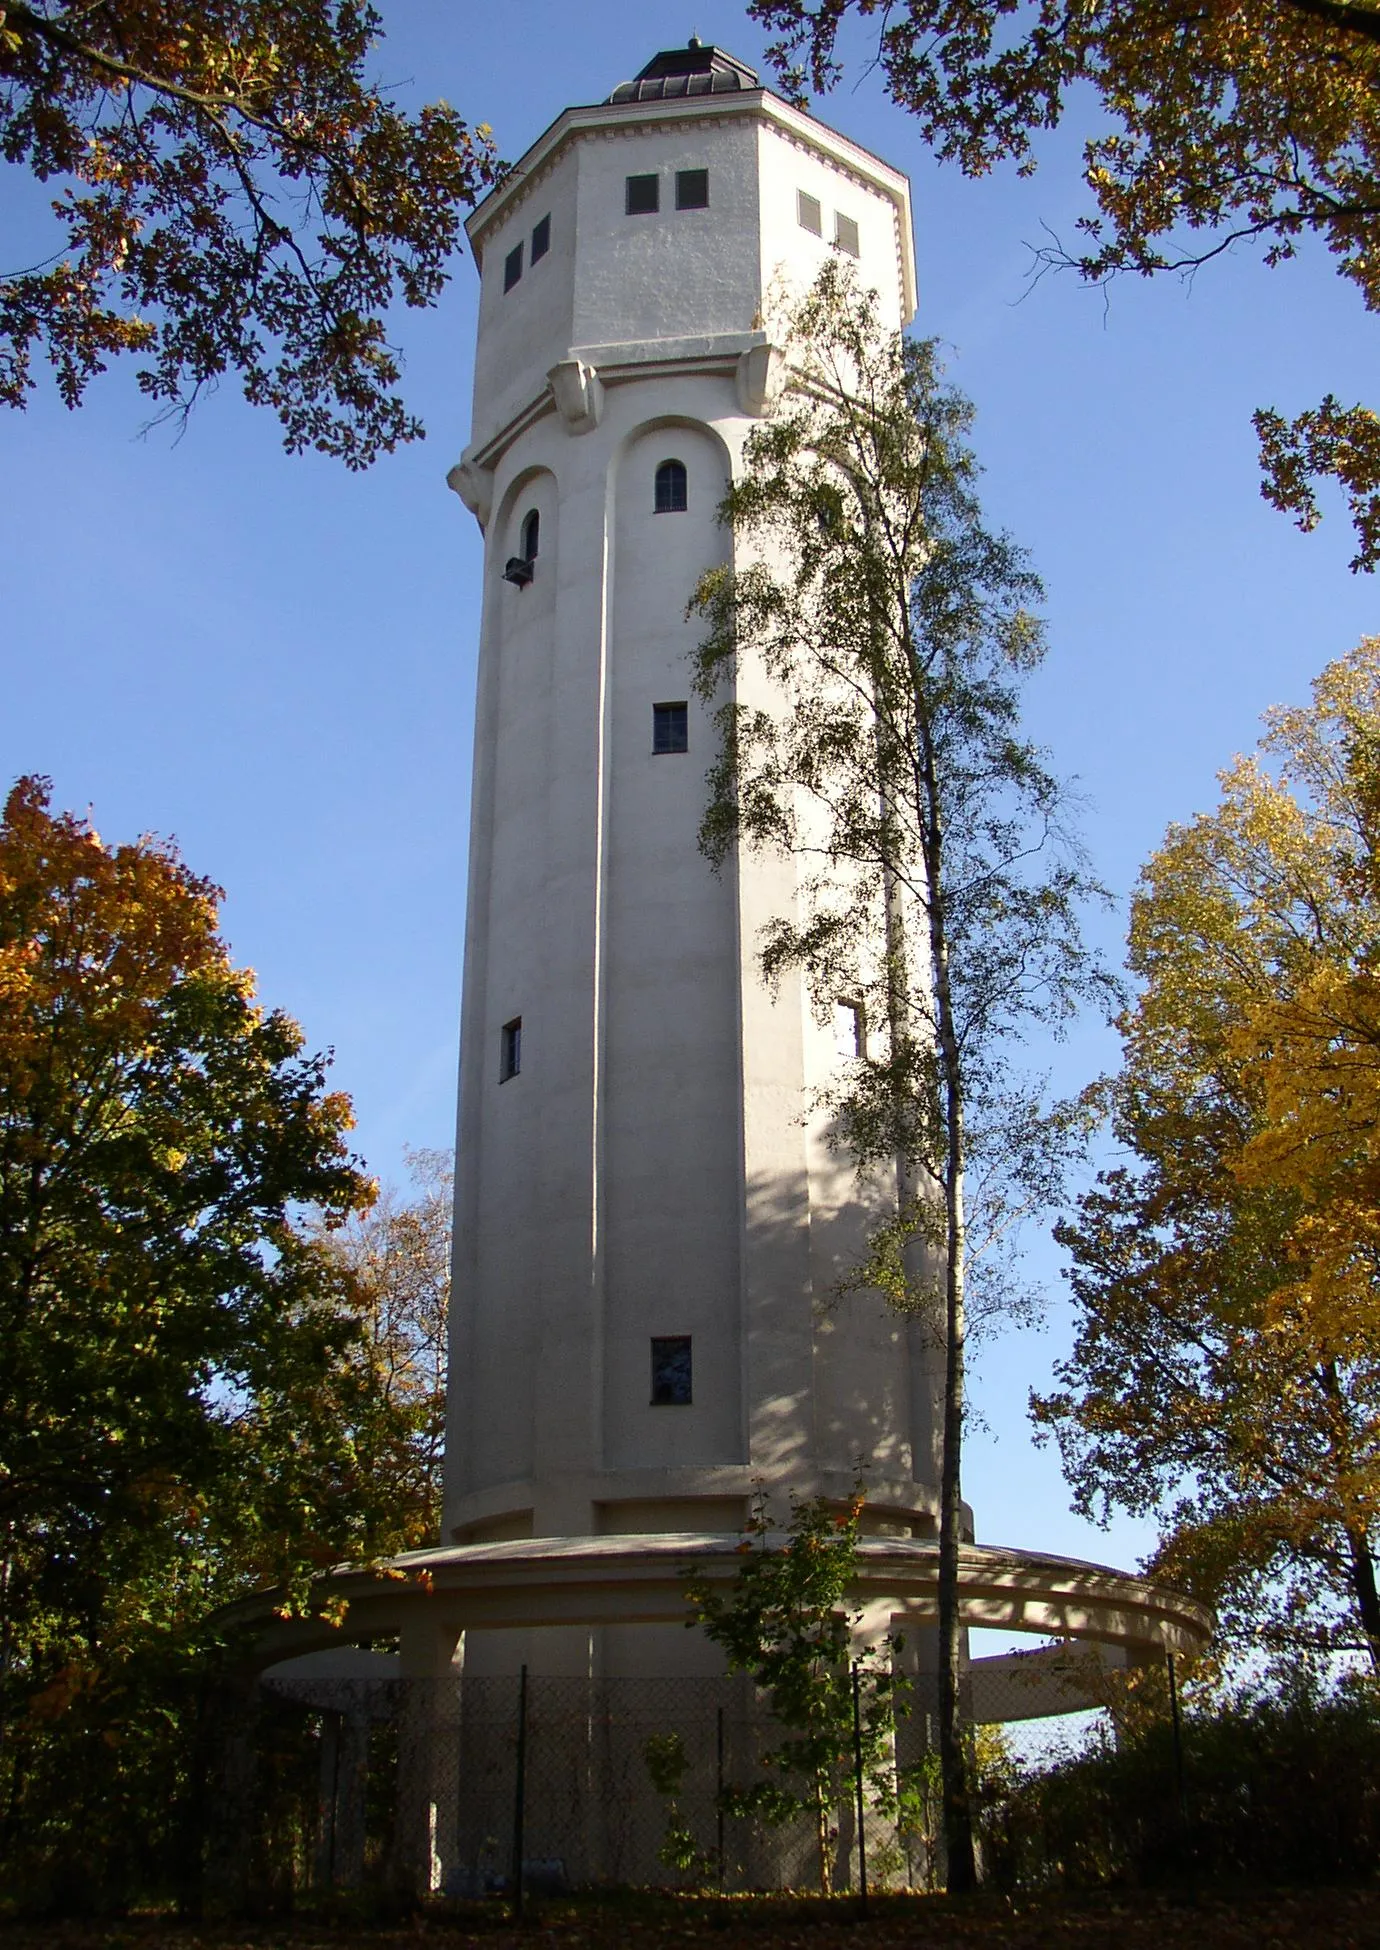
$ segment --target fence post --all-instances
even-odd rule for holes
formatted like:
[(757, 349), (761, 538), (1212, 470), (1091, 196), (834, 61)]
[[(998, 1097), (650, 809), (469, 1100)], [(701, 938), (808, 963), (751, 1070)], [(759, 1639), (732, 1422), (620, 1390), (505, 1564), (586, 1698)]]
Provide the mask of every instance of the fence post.
[(851, 1669), (853, 1718), (854, 1773), (859, 1874), (860, 1913), (865, 1917), (868, 1912), (868, 1888), (865, 1825), (865, 1802), (859, 1669), (855, 1661)]
[(725, 1879), (725, 1818), (723, 1802), (725, 1781), (725, 1710), (721, 1703), (717, 1709), (716, 1746), (716, 1838), (719, 1891), (723, 1891)]
[(514, 1920), (521, 1921), (524, 1915), (524, 1882), (523, 1878), (528, 1667), (524, 1663), (520, 1669), (518, 1706), (513, 1838), (512, 1884)]
[(1172, 1651), (1167, 1650), (1166, 1657), (1171, 1714), (1172, 1738), (1177, 1798), (1181, 1819), (1186, 1812), (1184, 1762), (1180, 1705), (1178, 1692), (1175, 1657)]

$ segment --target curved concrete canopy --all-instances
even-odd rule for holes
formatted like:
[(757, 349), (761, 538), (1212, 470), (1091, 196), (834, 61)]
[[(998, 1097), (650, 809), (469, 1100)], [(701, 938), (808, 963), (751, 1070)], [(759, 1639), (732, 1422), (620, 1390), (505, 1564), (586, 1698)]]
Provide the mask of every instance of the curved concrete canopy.
[[(254, 1664), (265, 1665), (323, 1649), (402, 1633), (405, 1652), (413, 1627), (434, 1625), (441, 1638), (464, 1631), (547, 1626), (684, 1623), (688, 1574), (728, 1584), (741, 1563), (742, 1539), (736, 1535), (675, 1533), (658, 1535), (542, 1538), (409, 1552), (375, 1567), (338, 1567), (314, 1586), (315, 1616), (279, 1616), (280, 1593), (261, 1593), (223, 1609), (222, 1622), (255, 1630)], [(961, 1550), (961, 1608), (966, 1625), (1116, 1646), (1129, 1663), (1199, 1649), (1209, 1640), (1213, 1620), (1204, 1607), (1174, 1591), (1099, 1565), (1008, 1548), (968, 1545)], [(937, 1616), (938, 1546), (932, 1542), (870, 1537), (859, 1541), (855, 1583), (848, 1597), (869, 1624)]]

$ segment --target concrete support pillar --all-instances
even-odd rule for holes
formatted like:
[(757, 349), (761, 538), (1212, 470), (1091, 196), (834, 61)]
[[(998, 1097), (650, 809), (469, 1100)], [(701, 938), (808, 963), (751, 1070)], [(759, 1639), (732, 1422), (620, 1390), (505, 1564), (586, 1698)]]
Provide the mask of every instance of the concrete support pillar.
[(398, 1635), (402, 1691), (399, 1719), (397, 1812), (394, 1852), (394, 1881), (403, 1892), (423, 1897), (441, 1891), (456, 1859), (456, 1820), (460, 1706), (459, 1628), (441, 1619), (427, 1605), (405, 1621)]

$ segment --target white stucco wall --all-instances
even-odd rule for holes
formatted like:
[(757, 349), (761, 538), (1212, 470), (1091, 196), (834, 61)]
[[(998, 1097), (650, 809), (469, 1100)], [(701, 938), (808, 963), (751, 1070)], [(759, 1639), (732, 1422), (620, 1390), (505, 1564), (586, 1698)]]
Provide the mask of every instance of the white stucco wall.
[[(836, 209), (859, 223), (861, 273), (896, 323), (909, 314), (910, 249), (903, 179), (762, 95), (564, 116), (471, 224), (484, 267), (468, 491), (487, 523), (464, 989), (446, 1540), (737, 1527), (755, 1483), (842, 1494), (863, 1455), (881, 1520), (924, 1532), (934, 1507), (932, 1367), (912, 1330), (869, 1300), (823, 1306), (888, 1187), (861, 1192), (810, 1109), (812, 1088), (838, 1060), (833, 1035), (796, 984), (769, 993), (755, 969), (760, 928), (794, 899), (791, 863), (750, 854), (714, 876), (696, 848), (713, 727), (692, 692), (689, 660), (699, 629), (685, 608), (698, 576), (730, 547), (716, 509), (750, 426), (735, 379), (739, 351), (762, 337), (764, 303), (785, 281), (803, 289), (825, 257)], [(650, 1338), (691, 1336), (695, 1395), (688, 1407), (650, 1404)], [(594, 371), (587, 416), (568, 426), (545, 383), (548, 369), (574, 356)], [(689, 703), (689, 751), (652, 754), (652, 705)], [(534, 579), (522, 590), (502, 580), (530, 509), (542, 519)], [(688, 469), (686, 511), (655, 513), (654, 470), (669, 457)], [(662, 185), (657, 215), (625, 214), (625, 177), (655, 171)], [(675, 171), (708, 168), (709, 210), (675, 210)], [(580, 1669), (587, 1640), (542, 1635), (543, 1664)], [(522, 1019), (521, 1074), (499, 1081), (501, 1027)], [(799, 227), (797, 190), (820, 197), (826, 240)], [(533, 269), (525, 256), (534, 223), (551, 214), (551, 252)], [(522, 237), (524, 277), (504, 294), (503, 259)], [(740, 697), (767, 696), (761, 672), (743, 670)], [(605, 1632), (605, 1670), (633, 1657)], [(503, 1665), (517, 1644), (484, 1653)]]

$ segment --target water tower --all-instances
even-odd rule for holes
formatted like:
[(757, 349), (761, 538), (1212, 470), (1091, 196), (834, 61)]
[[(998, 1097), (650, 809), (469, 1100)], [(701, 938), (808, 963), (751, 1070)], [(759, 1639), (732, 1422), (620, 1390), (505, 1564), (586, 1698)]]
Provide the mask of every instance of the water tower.
[[(901, 1625), (920, 1654), (935, 1614), (938, 1361), (916, 1330), (865, 1295), (833, 1300), (878, 1211), (811, 1112), (818, 1086), (858, 1055), (861, 1026), (845, 1001), (821, 1020), (798, 983), (769, 990), (756, 968), (760, 929), (793, 901), (793, 862), (746, 852), (716, 878), (696, 847), (713, 727), (691, 693), (687, 601), (699, 575), (733, 546), (716, 513), (748, 434), (787, 377), (769, 321), (840, 252), (898, 329), (916, 307), (910, 204), (905, 176), (769, 92), (732, 56), (695, 42), (657, 56), (599, 105), (566, 109), (468, 223), (481, 283), (471, 444), (448, 477), (485, 537), (462, 1027), (450, 1408), (440, 1546), (323, 1578), (319, 1608), (284, 1619), (267, 1593), (227, 1614), (256, 1627), (260, 1665), (358, 1642), (393, 1643), (405, 1679), (466, 1675), (673, 1676), (718, 1670), (715, 1648), (684, 1628), (686, 1567), (727, 1582), (753, 1492), (846, 1497), (863, 1459), (868, 1493), (855, 1596), (865, 1634)], [(1134, 1661), (1202, 1643), (1209, 1620), (1191, 1601), (1111, 1569), (971, 1542), (961, 1553), (966, 1622), (1097, 1642)], [(1020, 1717), (1083, 1703), (1054, 1664), (1047, 1695), (1026, 1659)]]
[[(761, 925), (791, 901), (790, 864), (746, 853), (716, 878), (696, 848), (714, 730), (689, 688), (697, 624), (684, 613), (697, 577), (732, 545), (716, 514), (745, 439), (780, 376), (764, 321), (783, 290), (806, 288), (832, 253), (845, 253), (896, 328), (915, 310), (909, 187), (901, 173), (767, 92), (732, 56), (695, 41), (657, 57), (600, 105), (567, 110), (468, 223), (481, 286), (471, 445), (450, 479), (485, 531), (458, 1135), (454, 1315), (444, 1537), (450, 1543), (741, 1530), (754, 1486), (846, 1496), (860, 1456), (867, 1460), (868, 1526), (906, 1539), (936, 1534), (936, 1375), (918, 1334), (875, 1299), (829, 1304), (837, 1277), (861, 1252), (863, 1219), (852, 1178), (806, 1118), (814, 1089), (836, 1064), (856, 1060), (850, 1017), (819, 1022), (798, 982), (769, 992), (755, 965)], [(686, 1634), (655, 1645), (646, 1632), (588, 1646), (547, 1633), (526, 1648), (528, 1658), (684, 1666)], [(465, 1659), (513, 1658), (496, 1640)]]

